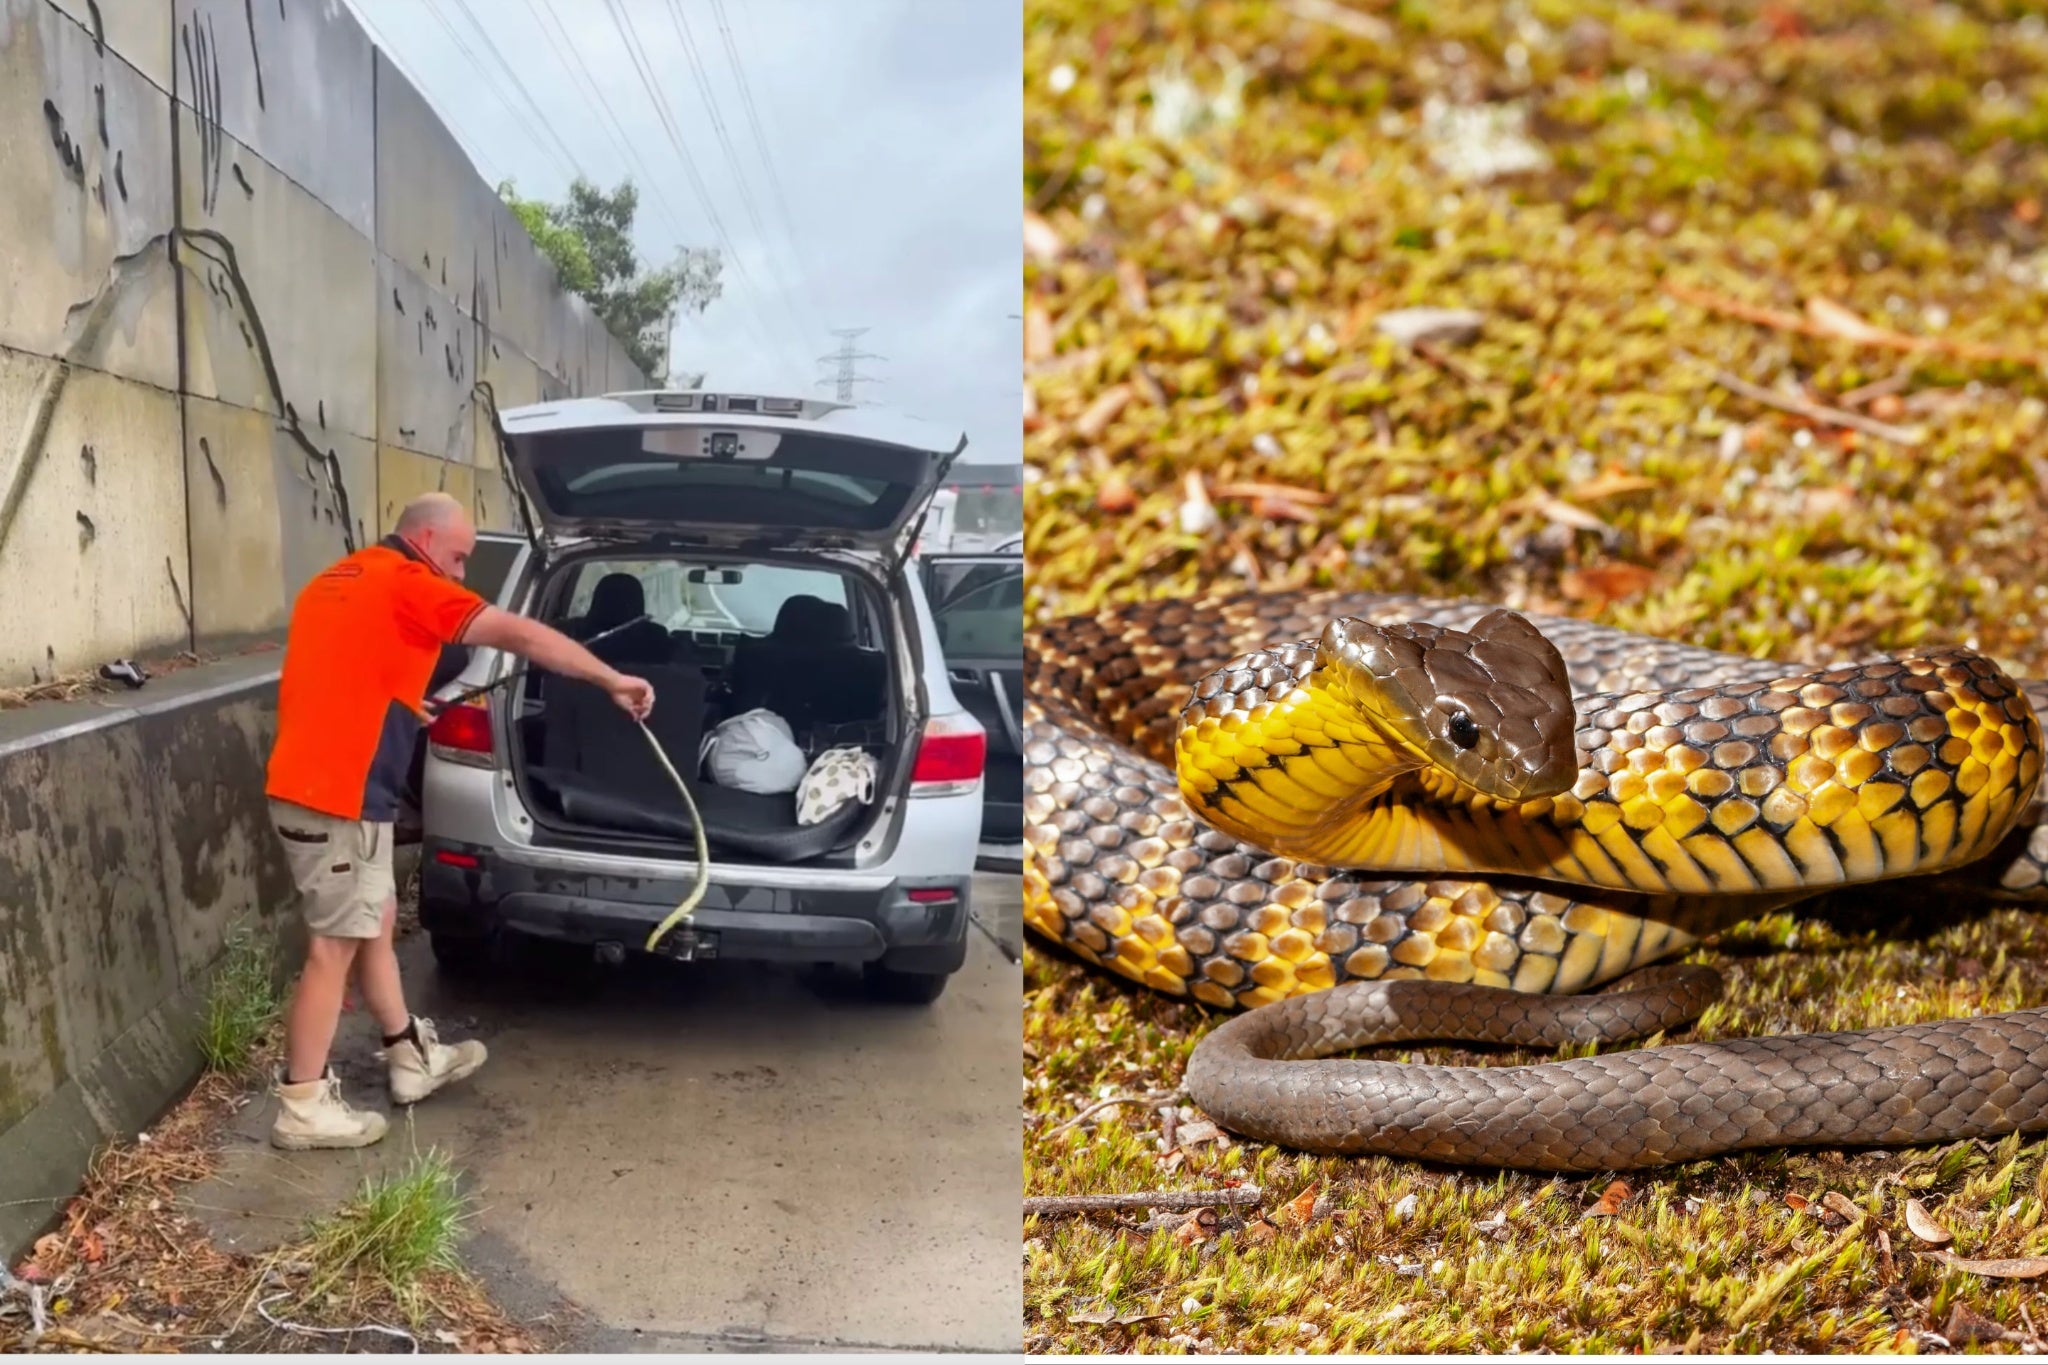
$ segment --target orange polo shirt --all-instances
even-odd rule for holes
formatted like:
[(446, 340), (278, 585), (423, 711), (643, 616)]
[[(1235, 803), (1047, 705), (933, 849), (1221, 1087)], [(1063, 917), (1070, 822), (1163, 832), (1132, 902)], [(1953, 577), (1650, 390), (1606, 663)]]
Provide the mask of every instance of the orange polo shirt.
[(279, 689), (277, 735), (269, 760), (266, 787), (269, 796), (345, 819), (386, 822), (396, 819), (413, 749), (424, 722), (424, 693), (443, 645), (456, 643), (486, 604), (480, 597), (441, 572), (395, 535), (346, 557), (308, 582), (292, 610)]

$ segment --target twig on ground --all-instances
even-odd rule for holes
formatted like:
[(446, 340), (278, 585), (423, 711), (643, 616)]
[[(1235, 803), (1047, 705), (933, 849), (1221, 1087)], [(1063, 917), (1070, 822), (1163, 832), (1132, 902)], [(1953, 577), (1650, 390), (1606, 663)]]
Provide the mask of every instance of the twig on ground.
[(26, 1302), (31, 1322), (31, 1341), (41, 1337), (48, 1329), (46, 1302), (49, 1296), (45, 1286), (14, 1277), (4, 1266), (0, 1266), (0, 1300), (9, 1294), (19, 1294)]
[(56, 1347), (68, 1352), (115, 1354), (178, 1354), (176, 1348), (162, 1344), (132, 1345), (92, 1338), (68, 1327), (56, 1327), (40, 1335), (33, 1343), (40, 1354), (44, 1348)]
[(1896, 394), (1903, 390), (1911, 381), (1911, 370), (1906, 370), (1838, 394), (1835, 399), (1840, 406), (1852, 408), (1860, 407), (1880, 397)]
[[(1808, 315), (1750, 304), (1707, 290), (1668, 281), (1663, 288), (1669, 296), (1713, 312), (1787, 332), (1908, 352), (1933, 351), (1965, 359), (2041, 366), (2041, 357), (2026, 352), (1950, 338), (1914, 336), (1856, 321), (1857, 326), (1827, 325)], [(1830, 311), (1844, 312), (1837, 307)]]
[(1078, 164), (1079, 152), (1071, 152), (1060, 167), (1043, 183), (1029, 206), (1031, 212), (1041, 212), (1054, 201), (1066, 186)]
[(1368, 41), (1383, 43), (1391, 40), (1393, 33), (1391, 25), (1379, 16), (1328, 0), (1286, 0), (1285, 7), (1303, 19), (1322, 22)]
[(1077, 1126), (1098, 1111), (1115, 1106), (1134, 1103), (1155, 1104), (1172, 1097), (1175, 1092), (1147, 1092), (1143, 1094), (1115, 1096), (1100, 1100), (1077, 1113), (1074, 1117), (1049, 1130), (1047, 1137), (1055, 1136)]
[(1189, 1211), (1210, 1206), (1255, 1206), (1263, 1201), (1263, 1188), (1254, 1184), (1237, 1187), (1206, 1191), (1146, 1191), (1125, 1193), (1030, 1197), (1023, 1200), (1025, 1217), (1035, 1214), (1056, 1215), (1095, 1211), (1115, 1211), (1144, 1208)]
[(1924, 434), (1917, 429), (1899, 427), (1841, 409), (1819, 404), (1799, 396), (1788, 394), (1757, 385), (1716, 367), (1712, 373), (1716, 383), (1742, 396), (1818, 423), (1857, 430), (1877, 438), (1908, 446), (1920, 443)]
[(1475, 389), (1485, 390), (1491, 387), (1491, 380), (1463, 360), (1454, 356), (1435, 343), (1426, 341), (1417, 341), (1412, 347), (1413, 352), (1435, 366)]

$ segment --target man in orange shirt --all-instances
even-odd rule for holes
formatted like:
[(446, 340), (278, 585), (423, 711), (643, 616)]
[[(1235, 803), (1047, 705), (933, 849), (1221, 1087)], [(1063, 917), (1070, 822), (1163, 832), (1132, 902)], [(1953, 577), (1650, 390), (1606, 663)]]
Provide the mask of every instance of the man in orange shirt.
[(351, 1109), (326, 1063), (352, 972), (382, 1032), (392, 1098), (408, 1105), (474, 1072), (486, 1058), (482, 1043), (441, 1044), (430, 1020), (415, 1018), (406, 1007), (394, 947), (393, 826), (422, 723), (425, 690), (443, 645), (496, 647), (602, 689), (638, 720), (653, 709), (653, 690), (645, 680), (619, 673), (561, 632), (489, 605), (461, 584), (477, 533), (460, 501), (435, 492), (406, 505), (391, 536), (338, 562), (309, 582), (293, 606), (279, 688), (278, 728), (265, 782), (272, 818), (292, 869), (310, 934), (306, 960), (286, 1017), (286, 1060), (272, 1142), (288, 1149), (363, 1147), (379, 1140), (388, 1128), (384, 1115)]

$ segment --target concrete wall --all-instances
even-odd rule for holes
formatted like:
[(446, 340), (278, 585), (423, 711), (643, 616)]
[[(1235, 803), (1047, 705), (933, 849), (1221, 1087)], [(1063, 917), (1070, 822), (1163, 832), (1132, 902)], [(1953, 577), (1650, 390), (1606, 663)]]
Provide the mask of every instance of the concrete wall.
[(296, 590), (325, 563), (382, 533), (409, 496), (440, 487), (472, 501), (482, 524), (511, 528), (513, 515), (474, 386), (486, 380), (502, 405), (646, 384), (582, 300), (570, 296), (419, 94), (373, 46), (340, 0), (0, 0), (0, 625), (0, 687), (93, 668), (108, 659), (237, 641), (280, 631)]
[(274, 726), (275, 654), (169, 674), (114, 706), (105, 698), (0, 713), (0, 1260), (11, 1260), (70, 1197), (97, 1145), (145, 1126), (199, 1070), (195, 1035), (210, 969), (235, 921), (277, 929), (290, 924), (292, 884), (265, 817), (261, 778)]
[[(483, 525), (511, 527), (511, 509), (474, 386), (487, 380), (502, 405), (647, 383), (581, 301), (570, 297), (432, 112), (334, 0), (0, 0), (0, 688), (93, 669), (104, 661), (279, 635), (296, 591), (327, 562), (383, 533), (410, 495), (438, 487), (472, 500)], [(291, 892), (265, 820), (261, 793), (275, 655), (162, 676), (131, 696), (0, 713), (0, 1251), (12, 1252), (74, 1187), (96, 1142), (145, 1123), (197, 1070), (190, 1025), (230, 921), (284, 922)]]

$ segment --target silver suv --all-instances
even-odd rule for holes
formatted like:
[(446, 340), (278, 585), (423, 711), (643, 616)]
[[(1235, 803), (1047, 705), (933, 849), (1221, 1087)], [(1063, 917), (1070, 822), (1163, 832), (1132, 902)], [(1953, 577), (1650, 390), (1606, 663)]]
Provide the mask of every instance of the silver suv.
[[(506, 468), (527, 533), (495, 597), (498, 605), (556, 624), (621, 670), (650, 680), (657, 699), (647, 725), (690, 788), (708, 846), (708, 887), (694, 914), (656, 944), (662, 956), (858, 966), (877, 997), (924, 1003), (936, 999), (965, 958), (987, 754), (986, 730), (955, 696), (911, 548), (932, 493), (967, 442), (961, 433), (871, 410), (797, 398), (655, 390), (531, 405), (499, 413)], [(421, 774), (421, 919), (444, 970), (476, 970), (506, 934), (549, 939), (612, 963), (637, 950), (698, 882), (697, 832), (684, 799), (637, 725), (594, 687), (524, 667), (500, 651), (476, 650), (461, 674), (438, 691)], [(820, 821), (799, 824), (794, 794), (714, 782), (699, 753), (720, 721), (764, 708), (780, 717), (808, 763), (828, 749), (859, 749), (875, 761), (873, 790)]]

